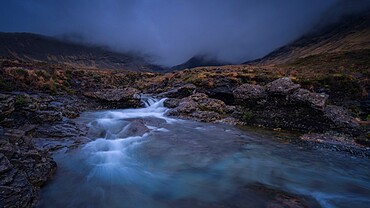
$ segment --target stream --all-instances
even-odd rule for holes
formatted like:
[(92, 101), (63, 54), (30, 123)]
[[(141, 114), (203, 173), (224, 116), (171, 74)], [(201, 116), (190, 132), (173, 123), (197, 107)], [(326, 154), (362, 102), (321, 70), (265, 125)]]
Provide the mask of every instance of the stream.
[(314, 199), (323, 207), (370, 207), (370, 160), (366, 158), (356, 158), (343, 153), (324, 150), (305, 149), (299, 146), (276, 139), (270, 135), (246, 131), (228, 125), (204, 123), (167, 117), (165, 113), (168, 109), (162, 106), (164, 99), (158, 100), (144, 96), (145, 108), (88, 112), (83, 113), (76, 121), (85, 124), (89, 127), (89, 137), (91, 141), (79, 148), (56, 152), (53, 156), (58, 165), (58, 170), (52, 181), (41, 189), (40, 207), (136, 207), (140, 208), (153, 207), (265, 207), (266, 197), (263, 193), (254, 191), (256, 186), (264, 186), (289, 193), (306, 196)]

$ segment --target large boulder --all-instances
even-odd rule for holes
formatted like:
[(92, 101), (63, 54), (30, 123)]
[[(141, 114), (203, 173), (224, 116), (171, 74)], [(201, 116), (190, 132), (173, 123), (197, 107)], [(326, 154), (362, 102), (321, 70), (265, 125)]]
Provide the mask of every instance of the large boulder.
[(258, 85), (248, 84), (244, 84), (234, 89), (233, 94), (235, 99), (235, 103), (241, 105), (254, 105), (260, 102), (266, 101), (267, 96), (266, 91), (264, 87)]
[(139, 97), (139, 92), (137, 89), (133, 88), (125, 88), (123, 89), (103, 89), (98, 91), (90, 92), (86, 92), (85, 91), (84, 96), (95, 99), (109, 107), (118, 108), (137, 107), (141, 106), (140, 95)]
[(295, 84), (292, 80), (287, 77), (282, 77), (284, 78), (281, 78), (269, 83), (265, 86), (266, 90), (269, 94), (286, 95), (291, 93), (299, 89), (300, 87), (300, 85), (299, 84)]
[(173, 106), (177, 106), (168, 112), (169, 115), (182, 117), (185, 118), (191, 118), (199, 121), (212, 122), (225, 118), (225, 114), (230, 112), (231, 108), (226, 105), (223, 101), (211, 98), (209, 98), (206, 94), (202, 93), (197, 93), (193, 95), (188, 97), (187, 97), (175, 102), (168, 102)]
[(327, 94), (323, 93), (314, 93), (309, 91), (309, 90), (304, 89), (300, 89), (296, 91), (290, 96), (290, 100), (295, 101), (309, 104), (312, 108), (319, 109), (324, 109), (329, 96)]
[(300, 85), (294, 83), (289, 78), (285, 77), (269, 83), (264, 87), (257, 85), (245, 84), (240, 86), (234, 90), (234, 95), (236, 102), (239, 106), (233, 115), (246, 123), (272, 128), (281, 128), (290, 130), (311, 131), (320, 132), (330, 130), (334, 130), (355, 135), (359, 132), (358, 126), (353, 117), (343, 108), (336, 106), (327, 106), (328, 94), (311, 92), (308, 90), (300, 88)]

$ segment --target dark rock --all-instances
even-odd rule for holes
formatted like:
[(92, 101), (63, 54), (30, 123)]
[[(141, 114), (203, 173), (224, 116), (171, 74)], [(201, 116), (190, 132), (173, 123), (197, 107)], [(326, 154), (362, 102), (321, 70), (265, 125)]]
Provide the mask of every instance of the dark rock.
[(63, 117), (61, 112), (53, 111), (37, 111), (35, 116), (33, 120), (32, 119), (32, 123), (37, 123), (52, 122), (61, 121)]
[(255, 105), (261, 102), (265, 102), (267, 97), (267, 95), (264, 87), (257, 85), (248, 84), (244, 84), (236, 88), (233, 92), (233, 96), (234, 94), (236, 104), (243, 105)]
[(365, 147), (362, 145), (356, 143), (354, 139), (345, 135), (339, 134), (335, 134), (332, 132), (329, 132), (325, 133), (321, 133), (323, 134), (315, 133), (309, 133), (303, 135), (299, 138), (312, 148), (318, 149), (319, 148), (329, 149), (333, 151), (337, 151), (346, 152), (350, 154), (351, 156), (362, 157), (370, 157), (370, 149)]
[(267, 92), (270, 94), (288, 95), (288, 94), (293, 92), (299, 89), (300, 87), (300, 85), (293, 82), (288, 77), (284, 77), (267, 84), (265, 87)]
[(200, 90), (200, 92), (204, 92), (205, 93), (211, 98), (217, 99), (223, 101), (225, 104), (230, 105), (234, 105), (235, 103), (233, 92), (233, 91), (237, 86), (239, 83), (236, 79), (232, 79), (227, 77), (218, 77), (220, 78), (215, 78), (212, 85), (211, 86), (207, 86), (204, 90)]
[(149, 132), (149, 129), (145, 124), (143, 120), (135, 120), (128, 124), (128, 126), (123, 129), (125, 130), (121, 132), (116, 136), (119, 138), (123, 138), (135, 136), (141, 136), (146, 133)]
[(355, 134), (355, 135), (359, 133), (359, 125), (355, 120), (349, 113), (349, 112), (342, 107), (339, 106), (329, 105), (324, 109), (325, 116), (333, 122), (333, 128), (341, 131), (346, 133)]
[(140, 92), (136, 89), (132, 88), (125, 88), (123, 89), (105, 89), (97, 91), (91, 92), (86, 92), (83, 94), (87, 97), (95, 99), (101, 102), (109, 107), (118, 108), (137, 107), (141, 106), (141, 103), (140, 98), (138, 94)]
[(25, 134), (30, 128), (25, 127), (24, 130), (16, 129), (7, 129), (3, 137), (0, 141), (0, 207), (31, 207), (35, 206), (40, 186), (44, 184), (51, 176), (55, 172), (56, 164), (47, 153), (37, 150), (29, 141)]
[(182, 99), (178, 103), (175, 108), (171, 109), (168, 113), (169, 115), (182, 117), (183, 118), (192, 118), (199, 121), (209, 122), (213, 122), (221, 119), (225, 117), (224, 115), (226, 111), (231, 111), (231, 107), (227, 108), (226, 104), (223, 101), (211, 98), (209, 98), (206, 94), (202, 93), (197, 93), (193, 95)]
[(180, 99), (173, 98), (169, 98), (164, 101), (164, 106), (168, 108), (176, 108), (180, 103)]
[(309, 104), (312, 108), (321, 109), (323, 109), (326, 105), (326, 101), (327, 101), (329, 96), (327, 94), (321, 93), (314, 93), (309, 91), (305, 89), (300, 89), (296, 91), (291, 95), (290, 94), (290, 99), (293, 101), (295, 101)]
[(0, 121), (7, 117), (8, 115), (12, 113), (15, 109), (14, 104), (15, 106), (15, 97), (10, 95), (0, 94)]
[(196, 88), (196, 86), (192, 84), (186, 84), (182, 86), (171, 90), (169, 91), (158, 94), (158, 97), (172, 98), (176, 98), (180, 99), (192, 95)]

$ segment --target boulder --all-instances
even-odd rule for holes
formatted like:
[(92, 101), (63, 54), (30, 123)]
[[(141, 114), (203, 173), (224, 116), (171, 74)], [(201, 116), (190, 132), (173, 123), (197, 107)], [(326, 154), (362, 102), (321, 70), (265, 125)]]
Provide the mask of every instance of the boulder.
[(125, 88), (123, 89), (105, 89), (97, 91), (91, 92), (86, 92), (85, 91), (84, 96), (95, 99), (104, 104), (109, 105), (109, 107), (123, 108), (130, 107), (138, 107), (141, 105), (140, 96), (138, 95), (139, 91), (137, 89), (133, 88)]
[(182, 117), (185, 118), (191, 118), (199, 121), (212, 122), (221, 119), (225, 117), (225, 113), (233, 109), (228, 107), (223, 101), (211, 98), (209, 98), (206, 94), (202, 93), (197, 93), (193, 95), (182, 99), (178, 101), (178, 103), (175, 108), (171, 109), (168, 113), (169, 115)]
[(293, 101), (305, 103), (309, 105), (313, 108), (318, 109), (324, 109), (325, 106), (329, 96), (327, 94), (323, 93), (314, 93), (309, 91), (309, 90), (304, 89), (300, 89), (296, 91), (290, 96), (290, 99)]
[(261, 102), (266, 100), (267, 96), (265, 88), (261, 86), (257, 85), (247, 84), (243, 84), (235, 89), (233, 92), (233, 93), (235, 100), (236, 103), (242, 105), (253, 105), (258, 103), (256, 102)]
[(180, 102), (180, 99), (174, 98), (169, 98), (164, 101), (164, 106), (168, 108), (174, 108), (178, 106)]
[(282, 95), (287, 95), (299, 89), (300, 87), (300, 85), (299, 84), (295, 84), (292, 80), (287, 77), (282, 77), (284, 78), (281, 78), (269, 83), (265, 86), (267, 93), (271, 94)]
[(186, 84), (184, 85), (179, 87), (166, 92), (165, 92), (158, 94), (158, 97), (172, 98), (176, 98), (180, 99), (191, 95), (196, 90), (196, 86), (192, 84)]

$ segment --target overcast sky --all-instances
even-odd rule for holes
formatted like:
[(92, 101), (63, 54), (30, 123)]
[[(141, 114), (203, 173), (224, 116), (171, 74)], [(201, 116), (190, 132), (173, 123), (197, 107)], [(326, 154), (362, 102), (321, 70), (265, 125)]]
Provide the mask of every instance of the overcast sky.
[(319, 23), (333, 21), (340, 16), (358, 11), (370, 5), (370, 0), (59, 0), (0, 0), (0, 31), (7, 32), (29, 32), (55, 36), (67, 35), (90, 44), (106, 46), (118, 51), (129, 52), (136, 52), (149, 55), (155, 63), (168, 66), (179, 64), (196, 55), (205, 55), (223, 62), (238, 63), (261, 57), (275, 49), (296, 39), (311, 30)]

